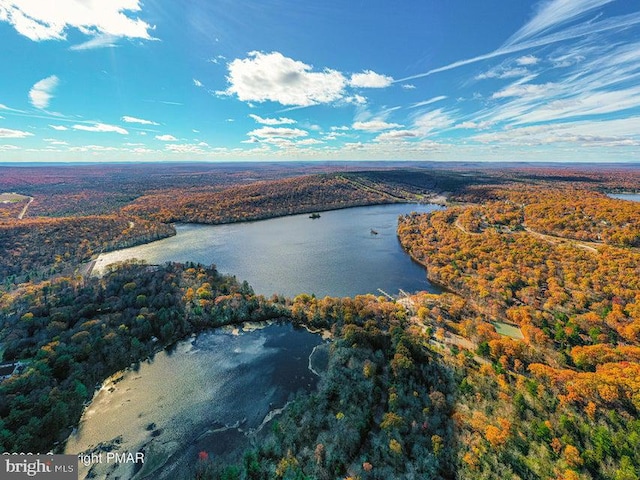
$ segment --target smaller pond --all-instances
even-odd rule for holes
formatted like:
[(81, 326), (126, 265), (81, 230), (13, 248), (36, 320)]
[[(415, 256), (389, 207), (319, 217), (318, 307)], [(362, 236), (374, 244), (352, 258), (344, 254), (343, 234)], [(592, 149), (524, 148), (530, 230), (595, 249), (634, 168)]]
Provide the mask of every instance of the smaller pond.
[(207, 452), (210, 458), (234, 456), (248, 445), (251, 433), (259, 429), (283, 407), (291, 396), (300, 390), (309, 391), (315, 387), (318, 377), (311, 371), (323, 369), (321, 337), (287, 324), (270, 324), (247, 331), (227, 328), (204, 333), (176, 345), (175, 350), (159, 352), (153, 360), (142, 363), (138, 369), (121, 372), (106, 381), (85, 410), (77, 430), (68, 440), (64, 453), (71, 454), (114, 451), (120, 453), (145, 452), (144, 466), (139, 470), (130, 464), (94, 464), (90, 473), (88, 467), (81, 467), (80, 478), (177, 479), (197, 461), (199, 452)]

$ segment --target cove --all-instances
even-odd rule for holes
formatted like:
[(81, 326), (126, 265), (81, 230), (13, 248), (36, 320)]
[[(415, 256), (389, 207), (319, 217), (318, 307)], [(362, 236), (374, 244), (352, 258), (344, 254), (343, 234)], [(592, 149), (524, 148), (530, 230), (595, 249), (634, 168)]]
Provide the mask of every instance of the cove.
[(442, 292), (439, 288), (429, 283), (423, 267), (413, 262), (399, 244), (396, 234), (398, 216), (412, 212), (429, 212), (442, 208), (434, 205), (393, 204), (351, 208), (320, 213), (320, 218), (311, 219), (308, 214), (296, 215), (254, 222), (220, 225), (181, 224), (176, 226), (177, 236), (140, 246), (99, 255), (95, 268), (98, 272), (110, 263), (135, 258), (157, 265), (169, 261), (215, 264), (220, 272), (234, 274), (240, 281), (247, 280), (256, 293), (265, 295), (280, 294), (292, 297), (300, 293), (307, 293), (319, 296), (351, 296), (368, 293), (379, 294), (378, 288), (395, 295), (401, 289), (410, 292), (425, 290), (434, 293)]
[(65, 450), (69, 454), (87, 454), (103, 452), (103, 460), (108, 451), (121, 453), (145, 452), (145, 465), (95, 463), (89, 467), (81, 465), (80, 478), (176, 479), (189, 472), (202, 451), (214, 458), (231, 458), (248, 445), (252, 436), (285, 406), (290, 396), (300, 390), (309, 391), (315, 388), (318, 376), (312, 372), (324, 369), (321, 337), (287, 324), (276, 324), (240, 328), (223, 328), (200, 334), (177, 344), (173, 350), (160, 352), (137, 368), (120, 372), (105, 381), (85, 410), (77, 429), (68, 439)]

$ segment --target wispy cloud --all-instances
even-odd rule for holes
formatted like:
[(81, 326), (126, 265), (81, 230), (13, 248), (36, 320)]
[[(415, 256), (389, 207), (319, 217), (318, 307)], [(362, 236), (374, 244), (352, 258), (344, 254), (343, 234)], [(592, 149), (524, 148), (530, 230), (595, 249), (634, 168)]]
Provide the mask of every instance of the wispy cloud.
[(125, 116), (121, 117), (121, 120), (127, 123), (134, 123), (146, 125), (159, 125), (159, 123), (153, 121), (125, 115)]
[(448, 98), (447, 96), (441, 95), (442, 96), (437, 96), (430, 99), (412, 104), (409, 108), (416, 108), (424, 106), (438, 102), (444, 100)]
[(584, 16), (584, 15), (613, 1), (614, 0), (547, 0), (539, 4), (536, 12), (532, 19), (528, 22), (509, 38), (504, 46), (521, 44), (544, 33), (548, 33), (568, 23)]
[(308, 132), (304, 130), (296, 128), (285, 128), (267, 127), (263, 127), (258, 129), (253, 130), (247, 133), (248, 136), (255, 137), (265, 138), (272, 137), (283, 137), (288, 138), (303, 137), (308, 135)]
[(55, 130), (60, 131), (67, 131), (68, 129), (66, 126), (62, 125), (49, 125), (49, 127)]
[(22, 35), (34, 41), (51, 40), (66, 40), (68, 29), (76, 29), (82, 34), (94, 37), (95, 42), (93, 46), (77, 46), (76, 49), (93, 48), (106, 38), (125, 38), (152, 39), (149, 31), (154, 28), (140, 18), (130, 15), (141, 11), (141, 2), (137, 0), (94, 0), (90, 2), (80, 2), (76, 0), (56, 0), (55, 4), (45, 4), (28, 0), (1, 0), (0, 5), (0, 21), (5, 21), (9, 23)]
[(91, 50), (101, 48), (112, 48), (117, 47), (117, 41), (119, 37), (114, 35), (108, 34), (100, 34), (85, 42), (78, 44), (69, 47), (70, 50), (75, 51)]
[(4, 128), (0, 128), (0, 138), (23, 138), (31, 136), (33, 136), (33, 134), (29, 132), (11, 129)]
[(56, 75), (52, 75), (35, 83), (29, 92), (29, 99), (33, 106), (40, 109), (44, 109), (48, 107), (50, 102), (53, 97), (53, 92), (59, 83), (59, 79)]
[(256, 121), (258, 123), (266, 125), (277, 125), (290, 124), (294, 124), (297, 122), (292, 119), (284, 117), (274, 118), (264, 118), (254, 114), (249, 114), (249, 117)]
[(193, 81), (194, 86), (198, 87), (200, 88), (204, 86), (202, 82), (199, 80), (194, 78)]
[(452, 126), (455, 122), (452, 112), (448, 112), (441, 108), (422, 113), (415, 117), (414, 122), (414, 129), (422, 136), (430, 135)]
[(533, 55), (524, 55), (515, 60), (517, 64), (523, 66), (527, 66), (536, 65), (540, 60), (539, 58)]
[(360, 121), (356, 122), (352, 125), (352, 129), (372, 132), (375, 132), (390, 129), (403, 127), (403, 125), (395, 123), (391, 123), (381, 120), (373, 120), (369, 121)]
[(584, 56), (580, 63), (561, 67), (560, 76), (553, 81), (542, 83), (533, 83), (536, 77), (532, 76), (521, 79), (493, 93), (492, 98), (500, 103), (479, 114), (475, 120), (507, 123), (517, 125), (528, 123), (555, 121), (572, 118), (577, 120), (583, 117), (620, 113), (635, 108), (640, 108), (640, 42), (628, 44), (602, 45), (596, 49), (587, 41), (584, 45), (574, 45), (574, 52), (579, 53), (584, 46)]
[(485, 72), (479, 74), (475, 76), (475, 80), (493, 79), (491, 78), (504, 79), (522, 77), (530, 75), (531, 73), (527, 68), (521, 67), (510, 67), (501, 65), (497, 67), (492, 68)]
[(76, 124), (71, 127), (75, 130), (102, 133), (117, 133), (123, 135), (129, 134), (127, 130), (123, 128), (118, 126), (101, 123), (97, 123), (93, 124)]
[(555, 144), (578, 144), (584, 146), (640, 146), (640, 116), (621, 119), (592, 121), (570, 122), (518, 127), (499, 132), (490, 132), (476, 135), (470, 138), (476, 141), (489, 144), (537, 146)]
[[(488, 53), (461, 60), (417, 74), (398, 79), (393, 82), (405, 82), (439, 73), (482, 61), (534, 48), (572, 39), (609, 31), (617, 31), (640, 24), (640, 12), (622, 15), (600, 20), (580, 23), (569, 26), (559, 31), (555, 31), (559, 26), (563, 26), (598, 7), (614, 0), (551, 0), (544, 3), (535, 16), (499, 48)], [(551, 19), (550, 11), (557, 15), (556, 19)]]

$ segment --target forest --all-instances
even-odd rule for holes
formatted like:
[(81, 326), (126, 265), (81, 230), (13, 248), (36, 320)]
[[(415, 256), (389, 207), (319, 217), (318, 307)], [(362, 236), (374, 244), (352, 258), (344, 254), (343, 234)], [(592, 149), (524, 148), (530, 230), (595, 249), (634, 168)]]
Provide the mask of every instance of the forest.
[[(20, 168), (9, 169), (0, 182), (1, 190), (35, 198), (23, 219), (18, 219), (26, 200), (0, 204), (0, 343), (3, 362), (21, 360), (24, 370), (0, 382), (0, 451), (59, 451), (96, 387), (111, 374), (136, 364), (193, 333), (233, 323), (279, 319), (331, 334), (328, 366), (315, 391), (299, 395), (253, 442), (252, 447), (227, 463), (210, 460), (206, 454), (194, 459), (192, 479), (486, 479), (639, 480), (640, 464), (640, 204), (608, 197), (607, 192), (639, 191), (640, 171), (624, 167), (424, 166), (349, 169), (343, 165), (293, 166), (288, 170), (276, 166), (207, 168), (198, 165), (158, 168), (145, 183), (134, 167), (83, 167), (75, 174), (65, 166), (39, 170), (29, 182)], [(225, 223), (366, 204), (431, 200), (447, 196), (447, 209), (400, 217), (396, 234), (407, 253), (425, 267), (428, 278), (445, 289), (443, 294), (416, 293), (394, 301), (369, 294), (352, 298), (317, 298), (302, 292), (294, 298), (256, 296), (247, 284), (219, 274), (214, 267), (192, 264), (147, 265), (135, 262), (112, 265), (101, 277), (84, 274), (80, 267), (101, 252), (174, 234), (170, 222)]]

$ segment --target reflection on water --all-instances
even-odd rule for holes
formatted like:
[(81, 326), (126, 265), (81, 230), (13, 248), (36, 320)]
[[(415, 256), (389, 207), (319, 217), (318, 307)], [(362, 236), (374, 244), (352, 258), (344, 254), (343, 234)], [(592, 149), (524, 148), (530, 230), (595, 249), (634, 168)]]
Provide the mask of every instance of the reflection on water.
[[(78, 429), (67, 441), (66, 452), (72, 454), (95, 451), (113, 449), (118, 452), (146, 452), (145, 466), (135, 476), (131, 465), (95, 465), (93, 473), (99, 478), (147, 478), (156, 467), (161, 469), (152, 476), (156, 478), (180, 478), (178, 473), (188, 471), (188, 464), (196, 461), (198, 452), (205, 451), (214, 457), (233, 453), (248, 440), (247, 433), (258, 428), (272, 410), (283, 407), (291, 394), (301, 389), (309, 390), (315, 387), (318, 378), (309, 370), (309, 356), (321, 340), (320, 336), (286, 325), (274, 324), (235, 336), (229, 329), (204, 333), (178, 344), (172, 352), (160, 352), (151, 362), (145, 362), (137, 369), (118, 374), (105, 382), (84, 413)], [(88, 474), (88, 467), (81, 470), (82, 477)]]
[(435, 292), (440, 291), (427, 281), (424, 269), (412, 261), (400, 246), (396, 233), (398, 215), (413, 211), (426, 212), (440, 208), (433, 205), (395, 204), (353, 208), (322, 213), (319, 219), (311, 219), (305, 214), (247, 223), (224, 225), (178, 225), (176, 236), (141, 246), (101, 255), (96, 265), (98, 270), (110, 263), (130, 258), (141, 258), (152, 264), (171, 261), (215, 264), (220, 272), (233, 274), (242, 280), (247, 280), (256, 292), (269, 296), (274, 293), (292, 296), (304, 292), (318, 295), (349, 296), (366, 293), (378, 293), (378, 287), (392, 294), (401, 289), (409, 292), (424, 290)]

